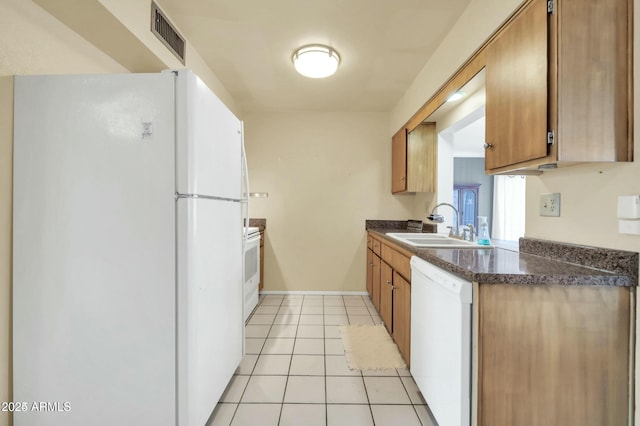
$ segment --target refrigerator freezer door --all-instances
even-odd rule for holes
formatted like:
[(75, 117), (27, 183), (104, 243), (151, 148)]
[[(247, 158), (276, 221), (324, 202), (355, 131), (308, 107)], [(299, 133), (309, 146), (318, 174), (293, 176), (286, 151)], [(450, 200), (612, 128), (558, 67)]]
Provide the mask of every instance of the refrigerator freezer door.
[(200, 426), (205, 424), (242, 359), (243, 339), (242, 240), (241, 204), (237, 202), (182, 198), (178, 200), (178, 382), (179, 391), (178, 412), (180, 426)]
[(233, 114), (197, 76), (188, 70), (182, 70), (178, 72), (176, 95), (177, 157), (177, 192), (184, 194), (195, 194), (236, 199), (242, 198), (241, 149), (241, 123)]
[[(62, 412), (36, 411), (15, 414), (14, 425), (175, 425), (176, 412), (175, 319), (175, 244), (174, 155), (174, 77), (170, 75), (74, 76), (16, 77), (14, 118), (13, 339), (13, 399), (19, 401), (58, 403)], [(63, 411), (65, 401), (70, 411)]]

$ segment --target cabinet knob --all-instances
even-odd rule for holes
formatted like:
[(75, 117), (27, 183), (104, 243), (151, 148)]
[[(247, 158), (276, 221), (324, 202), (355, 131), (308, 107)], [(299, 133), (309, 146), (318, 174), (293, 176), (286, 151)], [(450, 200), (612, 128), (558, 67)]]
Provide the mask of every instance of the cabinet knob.
[(484, 143), (484, 145), (483, 145), (485, 150), (488, 149), (493, 149), (494, 147), (494, 145), (489, 143)]
[(403, 180), (406, 178), (403, 176), (401, 176), (400, 179)]
[(387, 279), (386, 284), (391, 285), (391, 281), (388, 281)]
[(373, 266), (375, 264), (371, 263), (370, 262), (369, 266)]

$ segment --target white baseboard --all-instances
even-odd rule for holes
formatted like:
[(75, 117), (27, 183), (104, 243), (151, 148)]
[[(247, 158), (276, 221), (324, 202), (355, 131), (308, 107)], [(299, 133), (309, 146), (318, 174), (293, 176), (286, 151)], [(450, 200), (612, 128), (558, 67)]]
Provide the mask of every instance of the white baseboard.
[(261, 291), (260, 294), (263, 295), (298, 295), (321, 296), (367, 296), (368, 294), (365, 290), (364, 292), (360, 291)]

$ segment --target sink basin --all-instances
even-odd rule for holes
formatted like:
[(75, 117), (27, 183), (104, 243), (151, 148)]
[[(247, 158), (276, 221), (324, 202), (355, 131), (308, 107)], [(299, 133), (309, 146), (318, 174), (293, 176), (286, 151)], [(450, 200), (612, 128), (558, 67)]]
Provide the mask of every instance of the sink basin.
[(452, 238), (442, 234), (428, 233), (386, 233), (387, 236), (415, 247), (434, 248), (473, 248), (475, 249), (490, 248), (493, 246), (486, 246), (478, 245), (477, 242), (473, 242)]

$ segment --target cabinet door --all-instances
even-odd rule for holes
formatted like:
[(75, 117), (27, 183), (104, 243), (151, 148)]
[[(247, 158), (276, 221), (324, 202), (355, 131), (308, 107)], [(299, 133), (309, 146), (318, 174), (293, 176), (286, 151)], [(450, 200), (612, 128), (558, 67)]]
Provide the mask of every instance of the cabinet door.
[(373, 299), (373, 257), (374, 255), (371, 249), (367, 249), (366, 264), (366, 289), (368, 294), (370, 298)]
[(392, 141), (392, 193), (403, 192), (407, 190), (407, 132), (405, 128), (403, 128), (393, 136)]
[(557, 1), (558, 31), (557, 39), (558, 59), (557, 116), (559, 120), (557, 127), (558, 155), (560, 160), (572, 162), (597, 161), (632, 161), (633, 142), (629, 143), (632, 137), (633, 116), (632, 112), (633, 96), (632, 54), (633, 0), (592, 0), (588, 1)]
[(630, 357), (633, 352), (629, 345), (632, 326), (635, 322), (629, 306), (635, 306), (629, 288), (600, 286), (525, 286), (492, 284), (481, 285), (477, 301), (479, 308), (479, 335), (478, 426), (505, 425), (555, 425), (578, 426), (627, 425), (629, 402)]
[(406, 190), (410, 192), (435, 192), (437, 183), (437, 142), (436, 123), (423, 123), (410, 132), (407, 137), (407, 168), (406, 177), (407, 183)]
[(410, 332), (411, 309), (411, 286), (405, 279), (396, 272), (393, 272), (393, 285), (394, 289), (393, 293), (393, 337), (408, 367), (410, 364)]
[(548, 83), (548, 17), (546, 0), (534, 0), (486, 49), (486, 144), (490, 144), (485, 153), (485, 169), (490, 170), (544, 157), (548, 151), (547, 139)]
[(393, 285), (394, 273), (392, 268), (386, 262), (381, 262), (381, 274), (380, 307), (379, 311), (384, 324), (388, 331), (392, 334), (393, 328)]
[(260, 274), (259, 291), (262, 291), (264, 286), (264, 230), (259, 233), (261, 234), (260, 249)]
[(372, 301), (376, 309), (380, 312), (380, 268), (381, 260), (377, 255), (373, 254), (372, 259)]

